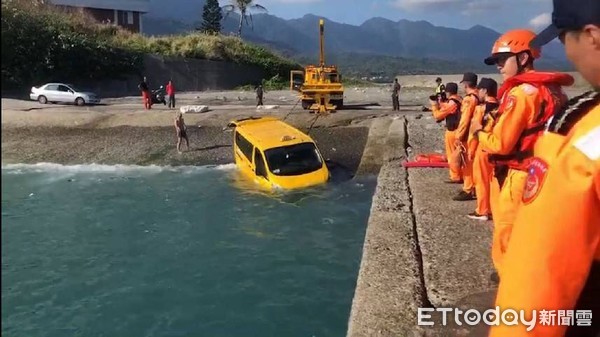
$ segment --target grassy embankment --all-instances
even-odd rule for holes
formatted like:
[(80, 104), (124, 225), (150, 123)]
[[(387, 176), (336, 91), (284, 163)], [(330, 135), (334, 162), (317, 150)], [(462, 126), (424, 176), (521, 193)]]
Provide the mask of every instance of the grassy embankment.
[(81, 13), (69, 13), (53, 7), (37, 4), (31, 0), (2, 0), (2, 46), (1, 59), (2, 83), (3, 89), (27, 88), (32, 85), (54, 80), (58, 78), (65, 80), (91, 80), (116, 79), (129, 74), (138, 74), (142, 72), (144, 54), (156, 54), (167, 57), (171, 56), (226, 61), (257, 66), (265, 70), (267, 77), (276, 77), (268, 83), (270, 89), (288, 86), (289, 70), (300, 69), (300, 65), (277, 55), (265, 48), (247, 43), (236, 37), (219, 35), (213, 36), (197, 33), (164, 37), (147, 37), (126, 31), (111, 25), (93, 23), (91, 18)]

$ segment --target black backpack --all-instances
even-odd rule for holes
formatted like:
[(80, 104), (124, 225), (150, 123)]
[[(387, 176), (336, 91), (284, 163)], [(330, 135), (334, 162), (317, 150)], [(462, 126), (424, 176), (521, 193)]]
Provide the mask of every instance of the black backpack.
[(457, 129), (460, 121), (461, 111), (461, 103), (458, 99), (452, 98), (448, 99), (456, 103), (457, 107), (457, 112), (454, 113), (446, 117), (446, 127), (448, 131), (453, 131)]

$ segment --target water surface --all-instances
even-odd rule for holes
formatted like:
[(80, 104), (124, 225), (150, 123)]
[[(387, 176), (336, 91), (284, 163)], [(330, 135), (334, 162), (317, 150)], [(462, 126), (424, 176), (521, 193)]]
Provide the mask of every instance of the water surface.
[(13, 165), (2, 168), (2, 332), (3, 336), (282, 336), (345, 336), (375, 179), (353, 180), (292, 194), (271, 196), (239, 189), (234, 166), (177, 168), (112, 166)]

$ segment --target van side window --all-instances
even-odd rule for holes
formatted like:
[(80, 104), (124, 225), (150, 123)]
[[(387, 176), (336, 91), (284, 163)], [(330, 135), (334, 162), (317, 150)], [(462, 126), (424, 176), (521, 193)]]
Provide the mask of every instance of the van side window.
[(249, 161), (253, 160), (252, 159), (253, 145), (246, 139), (237, 132), (236, 133), (236, 139), (235, 137), (236, 144)]
[(256, 169), (256, 174), (265, 178), (265, 179), (269, 179), (268, 178), (266, 171), (265, 165), (262, 154), (261, 154), (260, 150), (257, 149), (255, 150), (254, 161)]

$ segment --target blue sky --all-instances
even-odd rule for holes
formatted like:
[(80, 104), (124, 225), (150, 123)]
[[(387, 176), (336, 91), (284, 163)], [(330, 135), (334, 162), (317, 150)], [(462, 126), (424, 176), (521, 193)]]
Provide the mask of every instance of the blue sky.
[[(397, 21), (401, 19), (415, 20), (426, 20), (437, 26), (442, 26), (466, 29), (478, 24), (500, 31), (515, 28), (529, 28), (539, 32), (550, 21), (552, 6), (552, 0), (255, 0), (255, 3), (265, 6), (270, 14), (287, 19), (297, 18), (309, 13), (325, 17), (337, 22), (359, 25), (369, 18), (378, 16)], [(222, 5), (229, 3), (229, 0), (219, 0)]]

